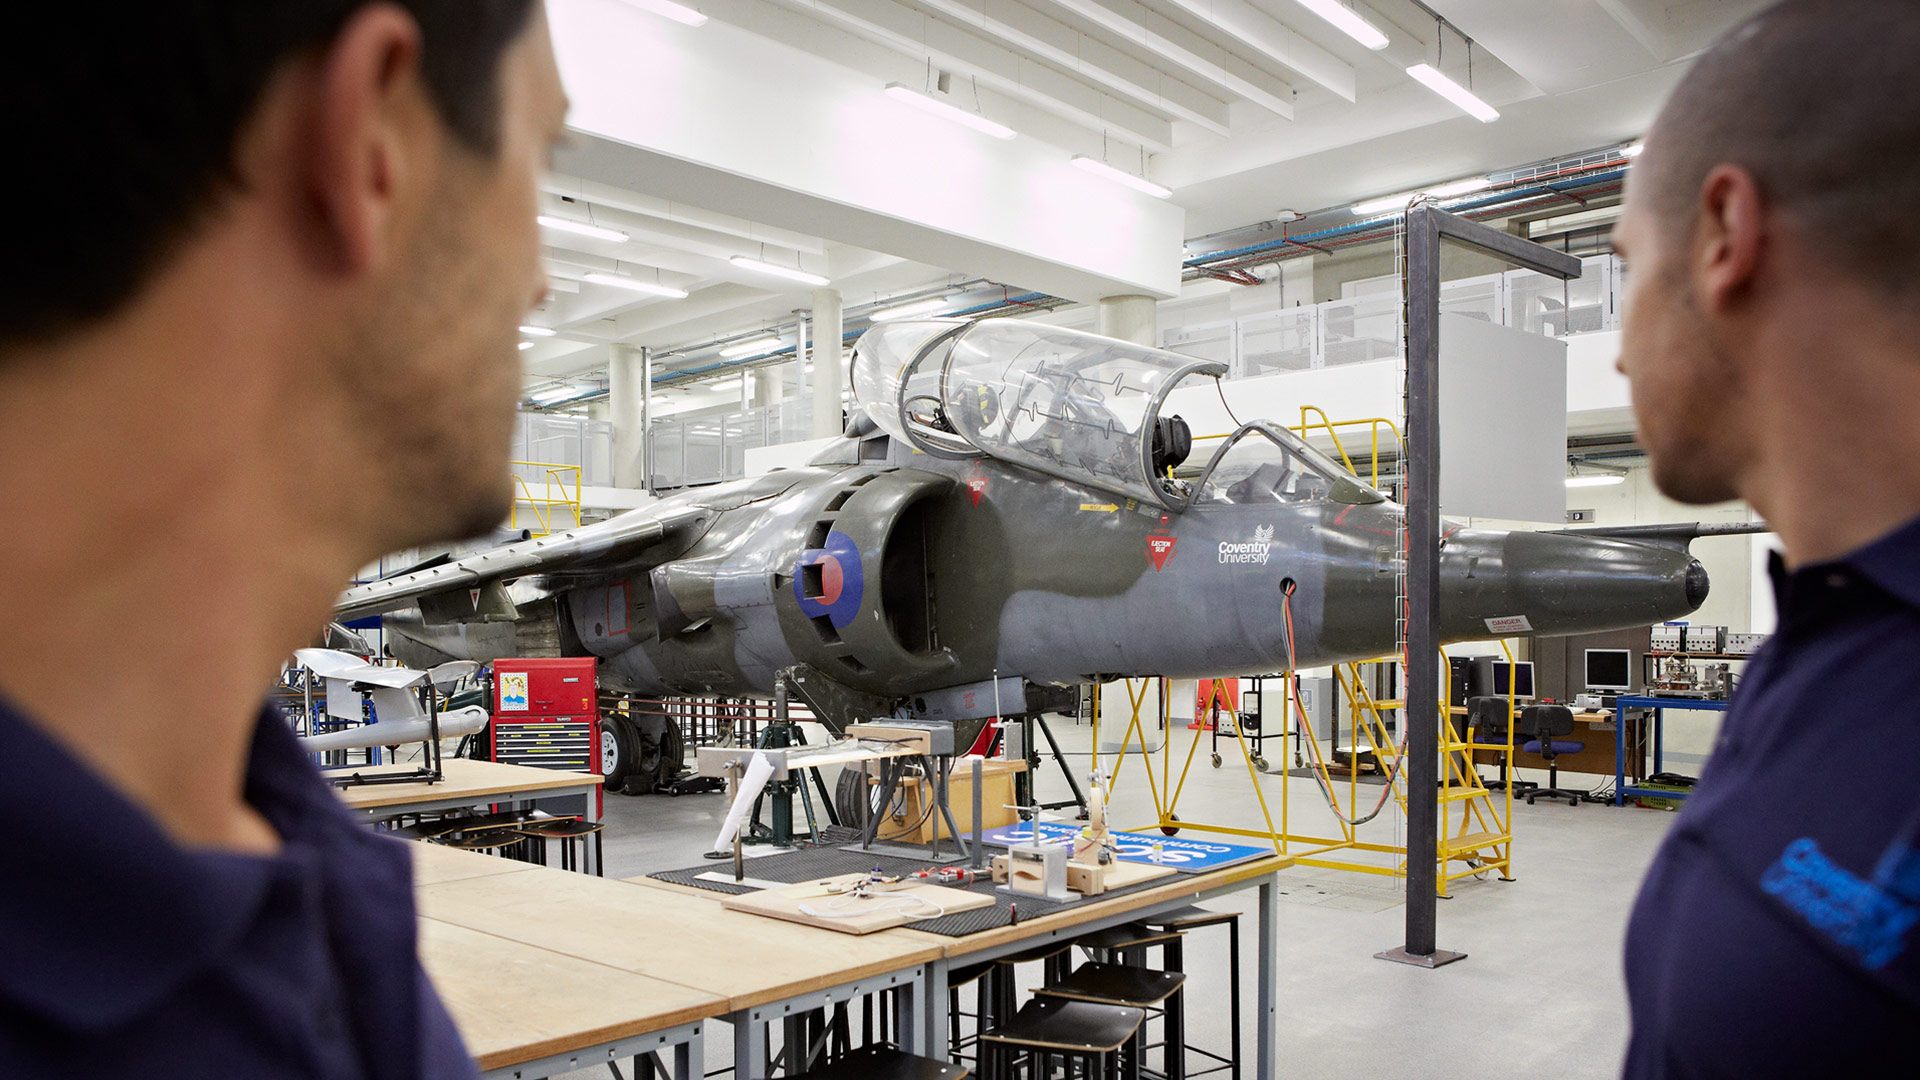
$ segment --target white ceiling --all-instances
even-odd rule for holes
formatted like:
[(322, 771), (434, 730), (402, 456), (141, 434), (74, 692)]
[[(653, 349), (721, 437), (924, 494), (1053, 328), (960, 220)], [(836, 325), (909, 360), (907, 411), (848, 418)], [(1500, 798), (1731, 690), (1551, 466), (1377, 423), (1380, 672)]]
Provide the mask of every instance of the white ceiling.
[[(1095, 156), (1172, 188), (1190, 237), (1267, 220), (1281, 207), (1309, 211), (1637, 137), (1693, 53), (1765, 0), (1357, 0), (1348, 5), (1389, 36), (1387, 48), (1371, 52), (1294, 0), (686, 0), (711, 19), (706, 27), (673, 30), (687, 51), (713, 47), (707, 63), (729, 63), (743, 31), (879, 90), (890, 81), (936, 89), (945, 72), (951, 102), (1013, 127), (1027, 155)], [(791, 220), (746, 220), (740, 200), (702, 199), (698, 185), (678, 185), (669, 204), (644, 181), (594, 164), (610, 152), (604, 137), (563, 160), (547, 191), (547, 212), (624, 231), (630, 239), (617, 243), (546, 230), (556, 293), (530, 321), (560, 331), (521, 354), (540, 383), (604, 367), (612, 342), (670, 348), (754, 330), (810, 305), (811, 289), (744, 271), (727, 260), (742, 254), (824, 273), (852, 306), (981, 276), (1008, 265), (1004, 238), (981, 238), (976, 258), (963, 229), (943, 227), (940, 247), (891, 242), (884, 231), (843, 232), (831, 215), (809, 215), (805, 233)], [(1483, 125), (1411, 80), (1404, 68), (1431, 62), (1501, 111), (1500, 120)], [(578, 280), (586, 271), (615, 271), (688, 290), (687, 300), (654, 298)], [(553, 0), (555, 24), (605, 10), (605, 0)], [(759, 111), (735, 99), (703, 122), (750, 127)], [(777, 160), (754, 180), (778, 186), (790, 180)], [(894, 164), (868, 155), (861, 167), (884, 178)], [(630, 63), (668, 68), (685, 58), (633, 57)], [(673, 74), (651, 71), (654, 94)], [(822, 141), (806, 152), (833, 156), (833, 144)]]

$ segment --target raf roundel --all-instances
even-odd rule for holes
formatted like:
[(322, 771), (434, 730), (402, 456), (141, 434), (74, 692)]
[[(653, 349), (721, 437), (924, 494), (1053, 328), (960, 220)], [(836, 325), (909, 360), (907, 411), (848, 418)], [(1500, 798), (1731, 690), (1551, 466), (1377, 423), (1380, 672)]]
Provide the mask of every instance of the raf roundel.
[(851, 622), (859, 610), (864, 590), (864, 578), (861, 559), (853, 541), (842, 532), (830, 532), (824, 547), (803, 552), (797, 562), (794, 577), (794, 591), (802, 612), (809, 618), (827, 617), (835, 628), (841, 628)]

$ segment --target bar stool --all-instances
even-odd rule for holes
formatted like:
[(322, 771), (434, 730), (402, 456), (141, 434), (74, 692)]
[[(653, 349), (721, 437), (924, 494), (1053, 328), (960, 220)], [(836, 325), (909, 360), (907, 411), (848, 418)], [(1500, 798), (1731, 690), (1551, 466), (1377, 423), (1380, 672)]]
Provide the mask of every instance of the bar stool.
[[(999, 965), (991, 960), (949, 969), (948, 992), (949, 1054), (957, 1058), (963, 1056), (962, 1051), (972, 1048), (973, 1053), (968, 1056), (975, 1068), (979, 1067), (978, 1037), (980, 1032), (992, 1027), (996, 1013), (996, 983), (994, 977)], [(969, 984), (975, 986), (975, 1013), (966, 1015), (961, 1008), (961, 990)], [(960, 1018), (970, 1015), (975, 1021), (974, 1034), (963, 1037)]]
[[(603, 870), (601, 833), (605, 824), (598, 822), (588, 822), (575, 817), (532, 822), (519, 826), (516, 831), (522, 836), (536, 841), (555, 840), (561, 841), (561, 869), (570, 871), (581, 867), (584, 861), (585, 846), (589, 841), (594, 845), (596, 868)], [(545, 866), (545, 843), (537, 845), (541, 854), (540, 863)], [(576, 859), (573, 846), (576, 840), (581, 844), (580, 858)]]
[(832, 1061), (801, 1073), (791, 1075), (789, 1080), (959, 1080), (970, 1075), (969, 1071), (953, 1064), (911, 1054), (890, 1046), (870, 1046), (854, 1049)]
[[(1181, 1080), (1184, 1074), (1184, 1046), (1183, 973), (1090, 961), (1059, 980), (1050, 982), (1035, 992), (1036, 996), (1163, 1012), (1165, 1025), (1164, 1076), (1169, 1080)], [(1134, 1055), (1136, 1059), (1144, 1057), (1144, 1047), (1139, 1047)], [(1141, 1031), (1143, 1039), (1145, 1030), (1143, 1020)]]
[[(1161, 915), (1140, 920), (1141, 924), (1154, 930), (1185, 932), (1208, 926), (1226, 925), (1228, 932), (1229, 1006), (1230, 1050), (1226, 1057), (1198, 1047), (1188, 1047), (1188, 1051), (1221, 1064), (1186, 1075), (1193, 1077), (1228, 1069), (1232, 1080), (1239, 1080), (1241, 1073), (1241, 997), (1239, 911), (1216, 911), (1190, 905)], [(1180, 936), (1163, 943), (1162, 966), (1170, 971), (1184, 972), (1183, 942)]]
[(1145, 966), (1148, 948), (1164, 945), (1179, 938), (1180, 932), (1171, 930), (1154, 929), (1136, 921), (1079, 936), (1072, 943), (1086, 951), (1090, 959), (1136, 966)]
[(522, 858), (527, 840), (516, 831), (495, 829), (437, 841), (446, 846), (467, 851), (494, 853), (509, 858)]
[(1055, 997), (1035, 997), (1001, 1025), (980, 1035), (980, 1046), (991, 1076), (1010, 1076), (1017, 1059), (1023, 1055), (1033, 1063), (1028, 1075), (1038, 1080), (1050, 1077), (1055, 1058), (1061, 1059), (1070, 1069), (1076, 1059), (1085, 1063), (1084, 1076), (1110, 1078), (1123, 1073), (1130, 1079), (1138, 1076), (1138, 1058), (1131, 1050), (1146, 1013), (1142, 1009), (1098, 1004)]
[(1049, 982), (1065, 976), (1071, 965), (1074, 939), (1058, 939), (991, 961), (994, 968), (987, 987), (992, 1015), (997, 1018), (1011, 1017), (1015, 1014), (1017, 991), (1017, 969), (1022, 963), (1043, 963), (1042, 982)]

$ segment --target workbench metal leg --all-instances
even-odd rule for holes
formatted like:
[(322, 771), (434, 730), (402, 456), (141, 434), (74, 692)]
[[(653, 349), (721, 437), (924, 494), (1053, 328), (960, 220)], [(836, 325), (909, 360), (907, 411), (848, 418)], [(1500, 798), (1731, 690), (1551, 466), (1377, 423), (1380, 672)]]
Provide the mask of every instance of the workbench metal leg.
[(901, 983), (893, 989), (894, 999), (895, 1044), (910, 1053), (929, 1054), (929, 1029), (940, 1029), (942, 1025), (923, 1023), (919, 1013), (924, 1007), (915, 996), (929, 979), (923, 967), (921, 978)]
[(925, 966), (926, 975), (920, 991), (923, 997), (924, 1056), (946, 1061), (950, 1052), (949, 1039), (949, 961), (943, 958), (932, 961)]
[(703, 1034), (698, 1028), (691, 1038), (675, 1046), (673, 1050), (673, 1080), (702, 1080), (705, 1062)]
[(1276, 877), (1269, 875), (1258, 888), (1257, 959), (1256, 1076), (1266, 1080), (1276, 1076), (1278, 1055), (1277, 1006), (1278, 894)]
[(734, 1071), (736, 1080), (762, 1080), (769, 1075), (768, 1060), (768, 1043), (765, 1026), (753, 1018), (749, 1011), (742, 1011), (731, 1016), (734, 1035)]
[[(582, 839), (582, 860), (585, 872), (593, 876), (603, 876), (602, 851), (598, 832)], [(590, 787), (584, 791), (585, 809), (582, 817), (589, 822), (598, 823), (602, 820), (600, 805), (602, 797), (594, 788)]]

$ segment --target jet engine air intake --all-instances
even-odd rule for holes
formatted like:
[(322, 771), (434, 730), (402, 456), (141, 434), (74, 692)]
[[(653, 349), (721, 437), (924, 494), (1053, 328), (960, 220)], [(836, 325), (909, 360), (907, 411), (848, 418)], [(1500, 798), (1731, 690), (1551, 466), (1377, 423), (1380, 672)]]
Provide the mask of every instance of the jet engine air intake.
[(775, 600), (783, 633), (796, 659), (855, 688), (877, 694), (898, 694), (921, 678), (950, 669), (955, 661), (939, 644), (936, 592), (927, 551), (933, 522), (944, 497), (957, 488), (952, 478), (915, 470), (889, 470), (856, 476), (824, 500), (808, 525), (794, 563), (775, 574)]

